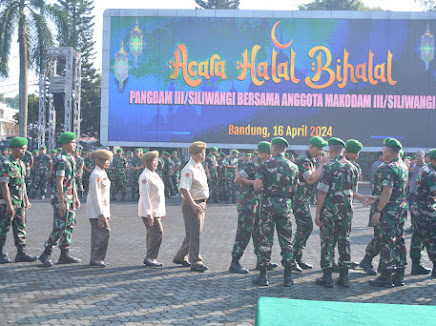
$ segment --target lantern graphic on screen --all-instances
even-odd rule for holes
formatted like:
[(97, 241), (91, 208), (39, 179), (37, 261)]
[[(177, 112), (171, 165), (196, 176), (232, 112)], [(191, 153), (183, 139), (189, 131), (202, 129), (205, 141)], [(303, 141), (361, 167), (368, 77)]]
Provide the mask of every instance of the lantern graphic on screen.
[(129, 61), (127, 53), (125, 52), (123, 43), (121, 43), (121, 45), (120, 50), (116, 53), (115, 60), (115, 64), (114, 69), (115, 73), (115, 77), (118, 83), (120, 93), (121, 92), (122, 92), (124, 88), (124, 84), (126, 80), (128, 77), (129, 65)]
[(434, 58), (434, 37), (435, 36), (430, 33), (430, 27), (428, 24), (427, 27), (426, 31), (421, 37), (421, 44), (420, 48), (421, 52), (421, 59), (424, 61), (425, 65), (425, 70), (428, 71), (429, 69), (429, 64)]
[(134, 58), (135, 60), (135, 64), (137, 64), (139, 59), (143, 52), (143, 44), (144, 46), (143, 37), (143, 33), (141, 29), (139, 27), (139, 23), (137, 19), (135, 28), (130, 31), (130, 39), (129, 44), (130, 52)]

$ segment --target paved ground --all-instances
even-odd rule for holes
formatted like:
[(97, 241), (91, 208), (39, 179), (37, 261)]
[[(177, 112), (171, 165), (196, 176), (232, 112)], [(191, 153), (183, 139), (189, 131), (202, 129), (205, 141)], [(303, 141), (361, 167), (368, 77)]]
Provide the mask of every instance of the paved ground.
[[(159, 258), (165, 265), (161, 268), (149, 268), (142, 264), (145, 251), (145, 227), (137, 216), (137, 208), (134, 202), (114, 202), (112, 206), (113, 218), (111, 222), (112, 234), (107, 260), (111, 265), (105, 269), (95, 269), (88, 266), (89, 259), (90, 225), (84, 216), (85, 212), (84, 205), (78, 212), (78, 223), (74, 233), (72, 253), (82, 259), (82, 263), (73, 265), (57, 265), (48, 269), (41, 267), (39, 263), (27, 263), (0, 265), (0, 325), (7, 325), (145, 325), (165, 324), (178, 325), (254, 325), (256, 302), (260, 296), (268, 296), (298, 299), (436, 305), (436, 281), (426, 276), (410, 276), (410, 265), (407, 270), (407, 286), (391, 289), (376, 289), (368, 285), (369, 276), (358, 270), (350, 272), (351, 286), (348, 290), (338, 287), (327, 289), (315, 285), (314, 280), (322, 274), (319, 265), (319, 233), (316, 227), (310, 238), (305, 254), (306, 260), (314, 263), (314, 269), (294, 277), (295, 285), (291, 288), (283, 288), (281, 284), (283, 271), (282, 266), (270, 273), (270, 287), (258, 288), (252, 285), (251, 280), (256, 271), (246, 275), (229, 274), (227, 270), (231, 260), (230, 254), (234, 238), (237, 218), (235, 205), (209, 205), (201, 245), (201, 253), (210, 270), (204, 273), (191, 272), (187, 269), (175, 266), (171, 262), (184, 237), (184, 229), (179, 205), (180, 199), (172, 199), (168, 204), (164, 228), (165, 234)], [(28, 249), (31, 254), (40, 254), (51, 229), (52, 213), (48, 200), (41, 201), (35, 200), (32, 208), (28, 213)], [(359, 261), (363, 256), (365, 247), (372, 235), (372, 229), (367, 227), (368, 209), (356, 204), (351, 240), (353, 260)], [(247, 268), (252, 268), (256, 265), (251, 242), (241, 262)], [(6, 249), (12, 259), (16, 256), (11, 234), (9, 233)], [(274, 261), (280, 262), (280, 251), (276, 239), (273, 251)], [(426, 255), (423, 259), (424, 265), (431, 266)], [(53, 255), (56, 261), (60, 251), (56, 248)], [(410, 235), (406, 244), (410, 245)]]

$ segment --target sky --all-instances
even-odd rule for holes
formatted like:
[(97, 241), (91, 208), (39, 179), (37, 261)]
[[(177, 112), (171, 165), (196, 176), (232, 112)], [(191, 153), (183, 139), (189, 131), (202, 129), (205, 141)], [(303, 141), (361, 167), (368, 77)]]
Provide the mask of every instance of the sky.
[[(197, 6), (194, 0), (144, 0), (140, 1), (136, 0), (95, 0), (94, 5), (95, 24), (94, 37), (96, 42), (95, 46), (96, 54), (95, 67), (100, 70), (102, 60), (101, 56), (103, 25), (103, 14), (106, 9), (127, 9), (131, 8), (138, 9), (193, 9)], [(297, 10), (299, 5), (311, 2), (310, 0), (240, 0), (240, 10)], [(9, 69), (9, 79), (0, 79), (0, 93), (4, 93), (6, 97), (12, 97), (18, 94), (19, 63), (18, 58), (18, 46), (14, 41), (11, 50)], [(362, 0), (365, 5), (371, 7), (380, 7), (385, 10), (396, 11), (422, 11), (422, 8), (413, 0)], [(29, 70), (29, 94), (37, 92), (37, 86), (34, 85), (37, 78), (33, 72)], [(18, 36), (14, 36), (15, 41)]]

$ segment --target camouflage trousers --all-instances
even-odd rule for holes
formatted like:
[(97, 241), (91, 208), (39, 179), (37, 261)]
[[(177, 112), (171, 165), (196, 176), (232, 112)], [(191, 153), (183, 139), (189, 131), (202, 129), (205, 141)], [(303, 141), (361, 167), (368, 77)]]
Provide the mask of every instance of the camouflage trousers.
[(210, 197), (214, 199), (218, 198), (219, 194), (218, 193), (218, 177), (216, 173), (211, 173), (210, 176), (211, 176), (209, 180), (208, 178), (208, 186), (210, 190)]
[(73, 207), (73, 203), (66, 203), (66, 212), (63, 217), (58, 214), (58, 204), (52, 204), (53, 210), (53, 228), (48, 240), (44, 245), (46, 247), (54, 247), (59, 241), (59, 249), (69, 249), (71, 244), (73, 231), (76, 224), (75, 214), (75, 210)]
[(220, 200), (225, 200), (228, 198), (227, 185), (227, 180), (225, 177), (221, 176), (219, 178), (218, 176), (217, 184), (218, 190), (217, 188), (218, 198)]
[(421, 258), (424, 248), (427, 248), (428, 255), (431, 261), (436, 261), (436, 213), (432, 216), (427, 213), (421, 212), (414, 209), (414, 218), (413, 231), (411, 240), (410, 251), (410, 256), (413, 261), (414, 259), (418, 260)]
[(111, 192), (112, 196), (114, 196), (120, 191), (123, 197), (126, 195), (127, 187), (127, 177), (125, 173), (121, 174), (117, 174), (113, 173), (110, 179), (111, 181)]
[(7, 234), (10, 228), (11, 224), (12, 224), (13, 233), (15, 246), (19, 246), (26, 245), (26, 222), (25, 209), (21, 207), (15, 207), (15, 214), (12, 219), (7, 215), (6, 210), (6, 205), (0, 205), (0, 248), (4, 247), (6, 240)]
[(235, 200), (239, 190), (239, 185), (233, 182), (236, 176), (236, 175), (232, 173), (229, 173), (227, 180), (226, 190), (227, 194), (228, 195), (230, 200)]
[(379, 265), (381, 270), (392, 270), (395, 264), (396, 267), (403, 267), (407, 264), (406, 259), (407, 257), (405, 244), (404, 215), (407, 214), (407, 209), (396, 212), (388, 211), (382, 211), (380, 219), (380, 224), (374, 228), (374, 238), (368, 245), (366, 251), (372, 258), (374, 254), (380, 253), (380, 263)]
[(165, 176), (164, 175), (163, 180), (165, 187), (165, 192), (166, 196), (171, 196), (175, 194), (175, 190), (174, 189), (172, 180), (172, 176), (171, 175), (169, 176)]
[(88, 191), (89, 189), (89, 181), (90, 173), (89, 173), (85, 171), (84, 171), (82, 179), (82, 183), (84, 188), (84, 191)]
[(297, 227), (295, 236), (293, 242), (293, 246), (295, 255), (301, 255), (308, 239), (313, 230), (313, 222), (312, 217), (310, 211), (310, 207), (308, 201), (307, 203), (295, 202), (294, 207), (294, 214), (296, 222)]
[(173, 187), (175, 191), (176, 195), (179, 191), (178, 192), (179, 186), (180, 174), (178, 173), (172, 175), (172, 181)]
[(135, 171), (132, 175), (131, 185), (132, 197), (133, 198), (137, 198), (135, 197), (139, 196), (139, 185), (138, 180), (141, 173), (140, 171), (139, 173)]
[(340, 268), (347, 268), (351, 265), (350, 248), (349, 237), (351, 229), (352, 216), (342, 219), (336, 219), (331, 217), (321, 216), (320, 238), (321, 242), (321, 268), (324, 269), (332, 268), (334, 260), (334, 253), (336, 242), (338, 246), (339, 257), (338, 264)]
[(83, 181), (83, 177), (81, 174), (80, 176), (76, 176), (76, 180), (77, 190), (78, 192), (82, 192), (83, 194), (84, 190)]
[(35, 196), (38, 191), (39, 189), (40, 191), (41, 196), (46, 194), (48, 186), (49, 179), (48, 178), (48, 172), (40, 171), (34, 176), (32, 183), (32, 196)]
[(266, 211), (262, 206), (262, 211), (259, 213), (255, 223), (253, 240), (255, 247), (255, 252), (257, 257), (257, 261), (260, 266), (267, 266), (269, 263), (271, 258), (272, 246), (274, 235), (274, 226), (276, 227), (279, 243), (281, 250), (282, 260), (281, 262), (283, 266), (294, 265), (294, 252), (292, 244), (292, 227), (291, 216), (289, 213), (285, 214), (278, 214), (273, 211)]
[(256, 209), (257, 205), (254, 207), (242, 207), (238, 205), (237, 210), (238, 208), (238, 223), (237, 230), (232, 252), (232, 258), (239, 259), (243, 254), (252, 236), (256, 217)]

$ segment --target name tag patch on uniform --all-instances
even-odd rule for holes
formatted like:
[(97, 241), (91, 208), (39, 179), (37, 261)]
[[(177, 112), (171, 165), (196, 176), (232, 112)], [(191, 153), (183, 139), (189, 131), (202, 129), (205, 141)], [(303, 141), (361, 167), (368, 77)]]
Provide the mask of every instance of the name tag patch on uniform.
[(99, 178), (97, 178), (97, 182), (100, 183), (101, 181), (101, 179)]
[(190, 177), (190, 173), (186, 173), (185, 175), (186, 177)]
[(146, 184), (147, 182), (147, 180), (145, 179), (141, 181), (143, 182), (141, 183)]

